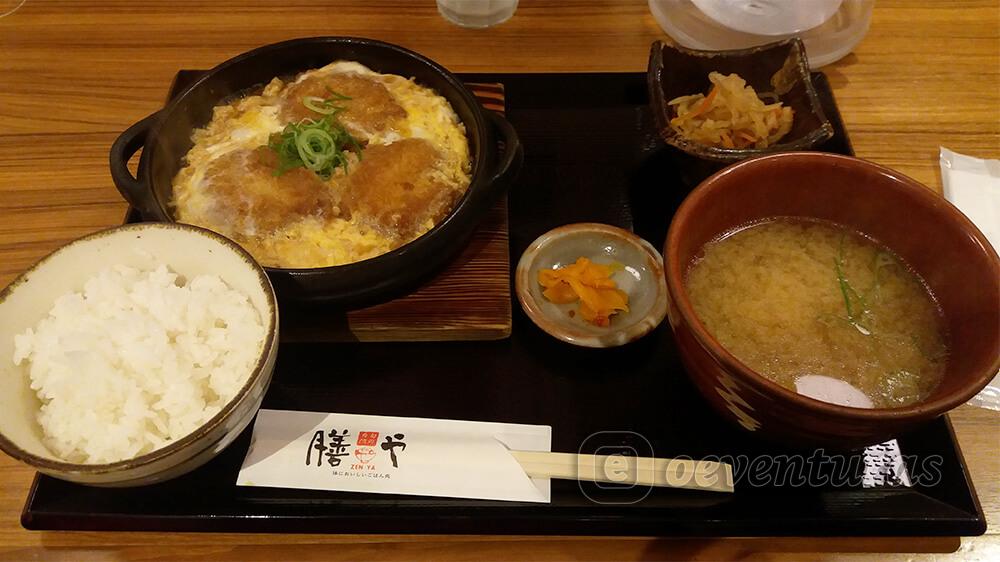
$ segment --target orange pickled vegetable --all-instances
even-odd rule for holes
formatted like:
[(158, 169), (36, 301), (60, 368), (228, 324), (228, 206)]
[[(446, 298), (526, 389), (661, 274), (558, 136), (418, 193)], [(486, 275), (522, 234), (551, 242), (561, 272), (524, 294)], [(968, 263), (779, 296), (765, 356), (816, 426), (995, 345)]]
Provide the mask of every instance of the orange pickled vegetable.
[(542, 294), (550, 301), (559, 304), (567, 304), (580, 300), (580, 316), (589, 323), (599, 326), (609, 326), (610, 316), (620, 311), (628, 311), (628, 295), (618, 288), (611, 276), (615, 268), (611, 265), (596, 264), (581, 256), (574, 264), (555, 269), (539, 270), (538, 281), (545, 289)]
[(559, 282), (543, 290), (543, 294), (548, 300), (557, 304), (568, 304), (577, 301), (579, 298), (574, 290), (566, 283)]

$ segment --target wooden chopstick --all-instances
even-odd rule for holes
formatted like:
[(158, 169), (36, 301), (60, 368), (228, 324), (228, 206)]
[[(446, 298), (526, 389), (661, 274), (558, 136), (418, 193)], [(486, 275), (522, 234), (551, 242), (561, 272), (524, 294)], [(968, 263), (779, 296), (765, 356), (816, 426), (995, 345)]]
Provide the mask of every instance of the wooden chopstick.
[(710, 461), (702, 461), (645, 457), (630, 457), (618, 455), (584, 455), (565, 453), (511, 450), (510, 452), (530, 477), (544, 477), (562, 479), (691, 489), (730, 493), (734, 490), (732, 469), (729, 464)]

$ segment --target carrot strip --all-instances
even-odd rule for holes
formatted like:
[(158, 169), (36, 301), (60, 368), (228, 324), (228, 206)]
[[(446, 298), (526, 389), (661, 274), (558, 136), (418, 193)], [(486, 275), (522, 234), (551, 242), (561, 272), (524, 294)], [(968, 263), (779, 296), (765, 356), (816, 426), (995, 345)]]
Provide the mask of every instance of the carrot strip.
[(713, 86), (713, 87), (709, 94), (702, 102), (696, 110), (685, 115), (686, 118), (693, 118), (698, 116), (707, 111), (718, 92), (718, 86)]
[(567, 304), (575, 302), (580, 299), (579, 297), (569, 284), (561, 281), (560, 283), (551, 287), (547, 288), (542, 292), (545, 298), (554, 303), (559, 304)]
[(615, 281), (610, 277), (621, 266), (596, 264), (584, 257), (579, 257), (575, 263), (555, 269), (539, 270), (538, 281), (545, 289), (542, 293), (546, 299), (557, 304), (568, 304), (580, 300), (579, 314), (585, 321), (598, 326), (609, 326), (610, 316), (621, 311), (628, 311), (628, 295), (617, 288)]

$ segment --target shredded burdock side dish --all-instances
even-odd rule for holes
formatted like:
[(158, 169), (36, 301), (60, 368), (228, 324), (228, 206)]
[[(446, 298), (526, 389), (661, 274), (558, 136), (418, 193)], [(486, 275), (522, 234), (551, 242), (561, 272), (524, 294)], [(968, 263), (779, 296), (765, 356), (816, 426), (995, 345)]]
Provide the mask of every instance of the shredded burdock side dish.
[(674, 111), (676, 116), (670, 121), (670, 126), (681, 136), (688, 140), (715, 147), (730, 148), (765, 148), (775, 143), (791, 130), (794, 110), (783, 105), (774, 94), (760, 94), (766, 97), (775, 97), (775, 103), (765, 103), (752, 87), (737, 74), (723, 75), (717, 72), (711, 72), (708, 77), (713, 86), (707, 95), (697, 94), (678, 97), (667, 103)]

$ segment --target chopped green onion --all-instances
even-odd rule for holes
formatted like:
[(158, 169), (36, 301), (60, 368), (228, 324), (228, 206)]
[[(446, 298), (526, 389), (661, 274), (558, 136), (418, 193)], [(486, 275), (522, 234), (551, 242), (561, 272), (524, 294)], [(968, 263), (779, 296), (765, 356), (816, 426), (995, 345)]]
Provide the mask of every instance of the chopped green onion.
[[(842, 236), (840, 240), (840, 245), (838, 251), (838, 255), (833, 259), (835, 272), (840, 290), (844, 300), (848, 321), (861, 333), (866, 336), (871, 335), (871, 331), (863, 326), (861, 322), (864, 316), (870, 312), (868, 304), (865, 298), (850, 284), (843, 270), (844, 252), (844, 237)], [(859, 304), (857, 311), (852, 304), (852, 298)]]
[(345, 108), (333, 105), (333, 101), (313, 96), (308, 96), (301, 99), (304, 106), (313, 111), (325, 115), (331, 115), (344, 110)]
[(322, 169), (329, 158), (329, 154), (335, 150), (335, 142), (331, 135), (322, 129), (313, 128), (302, 130), (295, 140), (297, 151), (305, 167), (316, 172)]
[(851, 301), (849, 293), (850, 287), (844, 275), (841, 265), (841, 260), (837, 259), (834, 259), (835, 270), (840, 290), (843, 297), (848, 318), (853, 322), (854, 320), (854, 314), (852, 308)]
[(328, 86), (325, 88), (333, 100), (351, 100), (352, 98), (343, 94), (341, 94), (333, 90)]
[(348, 161), (345, 150), (354, 151), (361, 159), (361, 145), (332, 115), (328, 115), (317, 121), (307, 118), (295, 123), (289, 123), (280, 134), (272, 135), (268, 145), (278, 156), (278, 166), (274, 172), (274, 176), (279, 176), (292, 169), (303, 167), (314, 172), (324, 180), (328, 180), (337, 168), (347, 169)]
[(307, 96), (302, 98), (302, 102), (305, 107), (317, 113), (325, 115), (333, 115), (347, 108), (335, 104), (336, 101), (344, 101), (352, 99), (345, 95), (336, 92), (327, 87), (327, 91), (330, 93), (330, 97), (325, 99), (315, 96)]

